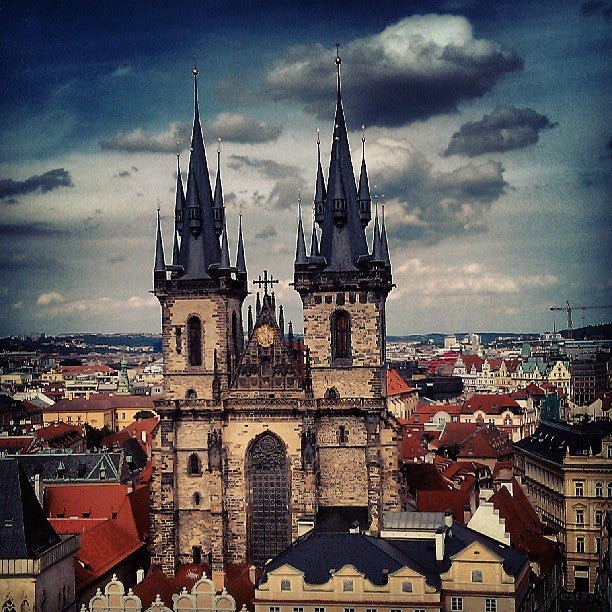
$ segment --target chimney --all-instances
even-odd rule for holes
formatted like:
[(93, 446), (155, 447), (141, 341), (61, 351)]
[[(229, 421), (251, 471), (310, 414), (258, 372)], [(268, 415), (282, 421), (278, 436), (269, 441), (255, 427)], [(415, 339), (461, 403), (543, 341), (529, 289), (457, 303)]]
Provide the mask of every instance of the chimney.
[(435, 534), (435, 545), (436, 561), (441, 561), (444, 559), (445, 537), (445, 527), (439, 527)]
[(144, 569), (140, 568), (136, 570), (136, 584), (139, 584), (144, 578), (145, 574)]
[(360, 533), (360, 528), (359, 523), (356, 519), (355, 521), (353, 521), (349, 529), (349, 533), (355, 534), (356, 533)]
[(450, 528), (453, 524), (453, 514), (451, 509), (447, 509), (445, 513), (444, 520), (446, 527)]
[(34, 477), (34, 491), (37, 498), (41, 506), (43, 506), (43, 496), (42, 483), (40, 473), (36, 473)]
[(256, 579), (256, 567), (252, 564), (249, 568), (249, 579), (252, 584), (255, 585)]

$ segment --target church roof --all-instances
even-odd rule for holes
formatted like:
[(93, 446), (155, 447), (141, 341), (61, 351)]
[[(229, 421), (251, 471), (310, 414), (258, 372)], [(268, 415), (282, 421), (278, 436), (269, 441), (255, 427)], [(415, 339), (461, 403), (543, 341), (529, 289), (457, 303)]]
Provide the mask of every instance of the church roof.
[(0, 459), (0, 559), (28, 559), (38, 558), (48, 549), (60, 543), (61, 539), (47, 520), (24, 471), (16, 459)]

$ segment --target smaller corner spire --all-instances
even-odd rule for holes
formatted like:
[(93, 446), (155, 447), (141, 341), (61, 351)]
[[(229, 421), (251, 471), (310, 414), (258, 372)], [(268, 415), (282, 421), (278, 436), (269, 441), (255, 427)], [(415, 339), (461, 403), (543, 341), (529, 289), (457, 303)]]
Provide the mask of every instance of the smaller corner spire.
[(223, 230), (225, 223), (224, 206), (222, 186), (220, 161), (221, 157), (221, 138), (218, 138), (217, 155), (217, 173), (212, 207), (213, 209), (213, 219), (215, 232), (219, 237)]
[(236, 266), (238, 273), (243, 274), (247, 273), (245, 257), (244, 248), (243, 236), (242, 229), (242, 212), (239, 215), (239, 220), (238, 241), (237, 245)]
[(247, 327), (248, 337), (250, 338), (253, 332), (253, 316), (252, 307), (249, 303), (248, 307), (247, 316)]
[(382, 209), (381, 246), (382, 254), (382, 258), (386, 266), (390, 267), (391, 266), (389, 249), (388, 244), (386, 229), (385, 220), (385, 208), (383, 203), (381, 207)]
[(311, 242), (310, 251), (310, 257), (319, 257), (319, 248), (317, 232), (316, 227), (316, 207), (317, 206), (313, 207), (312, 230)]
[(158, 202), (157, 211), (157, 229), (156, 242), (155, 261), (154, 272), (165, 272), (165, 261), (161, 229), (160, 212), (160, 207)]
[(281, 333), (281, 335), (284, 340), (285, 333), (284, 312), (283, 306), (282, 303), (279, 307), (279, 309), (278, 322)]
[(314, 200), (315, 212), (315, 220), (321, 227), (324, 219), (324, 214), (326, 195), (326, 191), (321, 162), (320, 139), (320, 131), (317, 127), (317, 172), (315, 194)]
[(301, 194), (298, 190), (298, 223), (297, 242), (296, 251), (295, 264), (303, 264), (308, 263), (308, 258), (306, 252), (306, 248), (304, 236), (302, 219), (301, 200)]
[(378, 216), (378, 203), (376, 203), (375, 214), (375, 218), (373, 234), (372, 261), (378, 263), (383, 261), (382, 252), (381, 237)]
[(222, 232), (221, 259), (219, 269), (222, 270), (230, 270), (230, 258), (228, 241), (226, 228), (224, 223)]
[(371, 219), (371, 198), (365, 158), (365, 125), (362, 125), (362, 159), (358, 191), (359, 213), (361, 226), (364, 228), (368, 225)]

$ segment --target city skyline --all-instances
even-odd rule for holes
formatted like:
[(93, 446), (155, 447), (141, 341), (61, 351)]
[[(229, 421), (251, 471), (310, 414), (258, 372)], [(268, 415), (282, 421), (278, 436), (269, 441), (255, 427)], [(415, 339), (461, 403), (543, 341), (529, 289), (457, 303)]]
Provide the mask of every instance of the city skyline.
[[(197, 53), (200, 112), (212, 181), (216, 172), (217, 137), (221, 137), (221, 167), (231, 249), (234, 258), (239, 214), (242, 210), (249, 283), (266, 268), (280, 280), (276, 297), (299, 334), (302, 325), (300, 299), (291, 286), (300, 189), (307, 234), (315, 180), (318, 127), (325, 175), (333, 124), (336, 40), (340, 43), (344, 102), (354, 167), (360, 164), (363, 124), (371, 194), (384, 204), (395, 284), (387, 306), (387, 331), (391, 335), (469, 330), (534, 332), (566, 327), (565, 313), (552, 313), (549, 306), (611, 304), (609, 187), (610, 135), (606, 126), (610, 7), (604, 2), (487, 3), (434, 1), (413, 3), (309, 3), (308, 12), (280, 3), (149, 3), (146, 8), (109, 1), (81, 15), (72, 3), (1, 4), (4, 91), (1, 121), (4, 143), (0, 169), (0, 269), (0, 335), (36, 331), (159, 332), (159, 305), (151, 293), (157, 205), (161, 208), (166, 254), (171, 252), (177, 139), (183, 180), (187, 175), (189, 134), (193, 110), (192, 53)], [(607, 311), (586, 311), (586, 324), (609, 320)]]

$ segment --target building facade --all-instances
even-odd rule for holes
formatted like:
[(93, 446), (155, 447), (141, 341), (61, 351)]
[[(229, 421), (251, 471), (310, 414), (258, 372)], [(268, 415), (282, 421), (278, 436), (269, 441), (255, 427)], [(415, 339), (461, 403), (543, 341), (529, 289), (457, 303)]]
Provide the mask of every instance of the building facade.
[(558, 538), (563, 547), (566, 559), (565, 587), (569, 591), (593, 592), (599, 563), (601, 546), (601, 531), (606, 512), (612, 504), (612, 421), (601, 421), (578, 426), (573, 426), (558, 422), (543, 422), (533, 435), (515, 444), (515, 467), (527, 494), (535, 509), (545, 522), (558, 530)]
[(324, 181), (319, 152), (314, 203), (316, 211), (308, 255), (301, 217), (297, 229), (294, 287), (303, 301), (304, 342), (294, 340), (291, 324), (286, 335), (283, 314), (270, 289), (276, 281), (265, 273), (257, 282), (264, 293), (258, 296), (255, 317), (249, 308), (245, 335), (242, 307), (248, 284), (241, 220), (235, 265), (230, 263), (220, 170), (220, 153), (214, 192), (210, 183), (198, 109), (197, 70), (194, 70), (195, 110), (186, 193), (178, 170), (172, 264), (166, 264), (159, 220), (154, 275), (154, 292), (161, 304), (166, 398), (155, 403), (161, 422), (154, 442), (151, 517), (153, 561), (171, 575), (179, 564), (209, 562), (215, 582), (221, 584), (226, 564), (246, 562), (261, 566), (297, 538), (300, 519), (313, 516), (325, 506), (366, 506), (374, 533), (384, 510), (397, 508), (398, 424), (385, 410), (385, 301), (393, 285), (385, 228), (375, 217), (373, 246), (369, 250), (364, 231), (372, 217), (365, 157), (357, 186), (350, 154), (340, 90), (340, 57), (336, 57), (339, 84), (328, 180)]

